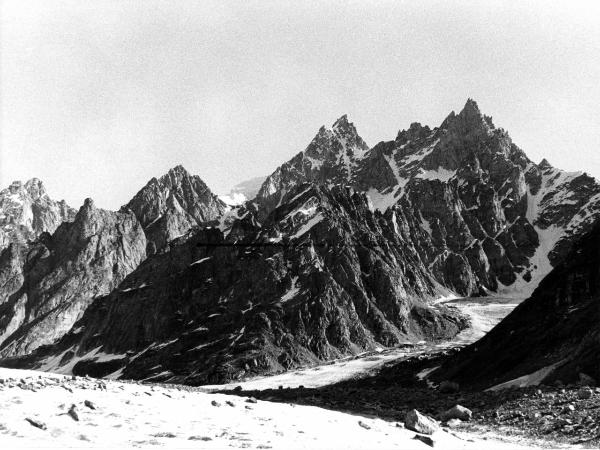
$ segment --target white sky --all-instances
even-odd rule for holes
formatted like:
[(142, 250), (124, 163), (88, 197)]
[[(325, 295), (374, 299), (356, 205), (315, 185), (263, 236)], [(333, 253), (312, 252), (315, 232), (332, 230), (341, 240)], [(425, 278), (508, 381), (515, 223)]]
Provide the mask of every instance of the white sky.
[(105, 208), (118, 208), (151, 178), (180, 163), (193, 173), (199, 174), (216, 193), (224, 193), (237, 182), (269, 172), (306, 146), (321, 125), (329, 125), (346, 112), (369, 145), (394, 138), (398, 130), (416, 121), (436, 127), (451, 110), (459, 110), (469, 96), (537, 162), (546, 156), (554, 166), (600, 175), (600, 1), (498, 1), (274, 2), (74, 0), (4, 1), (1, 10), (0, 127), (0, 187), (16, 179), (42, 178), (53, 198), (64, 198), (75, 208), (88, 196)]

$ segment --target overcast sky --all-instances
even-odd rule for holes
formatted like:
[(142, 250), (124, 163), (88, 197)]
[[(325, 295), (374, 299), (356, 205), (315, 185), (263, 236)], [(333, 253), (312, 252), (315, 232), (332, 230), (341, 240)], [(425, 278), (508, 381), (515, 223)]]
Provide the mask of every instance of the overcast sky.
[(201, 176), (216, 193), (226, 193), (232, 185), (249, 178), (267, 174), (307, 145), (321, 125), (329, 125), (346, 113), (369, 145), (394, 138), (398, 130), (416, 121), (436, 127), (451, 110), (460, 110), (470, 96), (536, 162), (545, 157), (556, 166), (570, 170), (584, 170), (600, 178), (600, 2), (448, 1), (332, 2), (199, 1), (51, 0), (38, 1), (1, 1), (1, 100), (0, 187), (5, 187), (14, 179), (42, 178), (52, 198), (63, 198), (77, 208), (86, 196), (94, 198), (98, 206), (115, 209), (128, 200), (145, 182), (178, 164)]

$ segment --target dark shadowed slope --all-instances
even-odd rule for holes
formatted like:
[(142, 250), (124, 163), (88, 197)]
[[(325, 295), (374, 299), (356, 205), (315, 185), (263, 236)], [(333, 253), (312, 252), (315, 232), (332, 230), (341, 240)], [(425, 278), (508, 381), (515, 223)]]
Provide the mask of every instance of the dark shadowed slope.
[(590, 232), (576, 243), (566, 259), (551, 272), (540, 284), (531, 297), (522, 303), (508, 316), (482, 339), (459, 353), (457, 357), (449, 361), (435, 374), (435, 378), (448, 378), (476, 386), (487, 387), (537, 372), (536, 379), (548, 382), (559, 379), (565, 382), (576, 382), (582, 372), (600, 381), (600, 224)]
[(328, 189), (312, 185), (301, 185), (287, 195), (283, 204), (269, 215), (261, 228), (249, 214), (235, 222), (227, 239), (217, 228), (209, 228), (173, 243), (169, 252), (150, 257), (111, 294), (94, 302), (70, 333), (54, 346), (42, 349), (25, 363), (31, 367), (101, 376), (108, 375), (196, 384), (228, 381), (249, 375), (264, 374), (412, 340), (450, 338), (467, 324), (455, 310), (427, 305), (424, 301), (440, 295), (444, 291), (430, 276), (416, 251), (404, 242), (408, 228), (405, 219), (391, 210), (385, 214), (370, 211), (366, 196), (346, 188)]

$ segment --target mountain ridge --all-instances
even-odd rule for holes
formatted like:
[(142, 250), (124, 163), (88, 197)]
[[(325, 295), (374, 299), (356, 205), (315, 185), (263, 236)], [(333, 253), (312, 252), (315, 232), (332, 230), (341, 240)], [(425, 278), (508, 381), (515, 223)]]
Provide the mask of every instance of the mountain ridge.
[[(33, 289), (32, 298), (54, 286), (53, 269), (67, 280), (78, 280), (60, 261), (108, 268), (111, 259), (91, 254), (89, 243), (78, 240), (75, 226), (90, 230), (95, 239), (104, 239), (106, 255), (117, 254), (121, 270), (104, 280), (91, 274), (94, 296), (83, 288), (77, 313), (60, 324), (61, 333), (37, 341), (35, 332), (5, 352), (3, 363), (101, 376), (119, 376), (194, 384), (224, 381), (279, 371), (408, 341), (450, 338), (466, 326), (465, 319), (453, 310), (431, 302), (446, 295), (483, 296), (498, 292), (527, 295), (553, 267), (560, 265), (576, 241), (593, 226), (600, 214), (600, 185), (585, 173), (560, 171), (544, 160), (536, 165), (491, 118), (482, 113), (471, 98), (458, 114), (452, 111), (437, 128), (414, 123), (390, 140), (369, 148), (347, 116), (342, 116), (329, 128), (321, 127), (306, 148), (276, 169), (264, 181), (255, 198), (237, 206), (226, 206), (201, 179), (177, 165), (160, 178), (153, 178), (118, 212), (99, 213), (96, 226), (91, 201), (73, 226), (62, 224), (53, 235), (45, 234), (35, 243), (14, 245), (0, 254), (0, 295), (0, 308), (10, 308), (25, 289)], [(82, 252), (73, 254), (63, 243), (71, 239)], [(58, 298), (55, 302), (68, 308), (71, 300)], [(12, 316), (17, 324), (22, 315), (17, 308)], [(132, 238), (126, 242), (118, 236), (124, 233)]]

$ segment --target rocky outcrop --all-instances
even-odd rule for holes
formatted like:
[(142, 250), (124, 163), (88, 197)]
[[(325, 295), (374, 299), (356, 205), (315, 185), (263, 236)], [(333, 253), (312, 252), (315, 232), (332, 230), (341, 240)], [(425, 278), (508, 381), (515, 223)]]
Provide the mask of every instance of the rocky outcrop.
[(121, 208), (121, 212), (131, 210), (142, 224), (147, 237), (149, 254), (166, 249), (168, 242), (182, 235), (195, 226), (213, 222), (220, 218), (227, 209), (225, 203), (212, 193), (200, 177), (188, 173), (180, 164), (158, 179), (153, 178), (135, 195), (131, 201)]
[(466, 321), (454, 310), (440, 305), (430, 306), (426, 301), (444, 292), (423, 266), (419, 253), (406, 243), (407, 233), (413, 232), (402, 215), (392, 209), (384, 213), (371, 211), (365, 194), (341, 187), (330, 189), (305, 183), (290, 191), (260, 227), (249, 218), (251, 213), (237, 220), (227, 237), (218, 228), (207, 228), (172, 242), (170, 251), (151, 256), (112, 293), (95, 301), (72, 330), (55, 346), (43, 348), (26, 360), (29, 366), (96, 376), (108, 375), (194, 384), (221, 382), (250, 375), (271, 373), (384, 346), (393, 346), (407, 341), (449, 338), (466, 326)]
[(15, 181), (7, 188), (0, 191), (0, 250), (7, 247), (11, 243), (26, 243), (35, 239), (43, 232), (53, 233), (62, 222), (73, 220), (76, 212), (73, 208), (69, 207), (64, 200), (54, 201), (48, 195), (42, 182), (35, 177), (23, 184), (21, 181)]
[(437, 129), (414, 123), (406, 130), (400, 131), (394, 141), (380, 143), (368, 151), (352, 124), (344, 125), (342, 134), (338, 120), (331, 130), (322, 128), (307, 149), (279, 168), (265, 181), (256, 199), (266, 213), (279, 203), (286, 190), (306, 180), (327, 185), (350, 185), (368, 194), (375, 208), (384, 211), (394, 205), (404, 216), (415, 218), (414, 226), (428, 233), (411, 233), (411, 241), (439, 282), (460, 295), (485, 295), (489, 292), (510, 291), (526, 296), (552, 268), (563, 259), (575, 239), (589, 230), (600, 211), (600, 184), (584, 173), (568, 173), (554, 168), (545, 160), (537, 166), (514, 144), (505, 130), (495, 127), (491, 118), (482, 114), (474, 100), (468, 100), (460, 114), (452, 112)]
[(522, 377), (515, 385), (544, 382), (549, 383), (559, 380), (565, 383), (578, 382), (584, 373), (593, 380), (600, 380), (600, 277), (600, 226), (596, 226), (591, 232), (576, 243), (567, 257), (543, 279), (531, 297), (522, 303), (508, 316), (482, 339), (459, 353), (433, 375), (439, 379), (453, 379), (464, 385), (479, 387), (489, 387)]
[(145, 257), (146, 240), (140, 224), (132, 213), (116, 213), (96, 208), (91, 200), (87, 199), (72, 222), (63, 222), (53, 234), (43, 233), (37, 241), (28, 245), (12, 244), (0, 254), (0, 355), (9, 356), (28, 353), (41, 345), (51, 343), (66, 333), (94, 299), (107, 294), (123, 280)]

